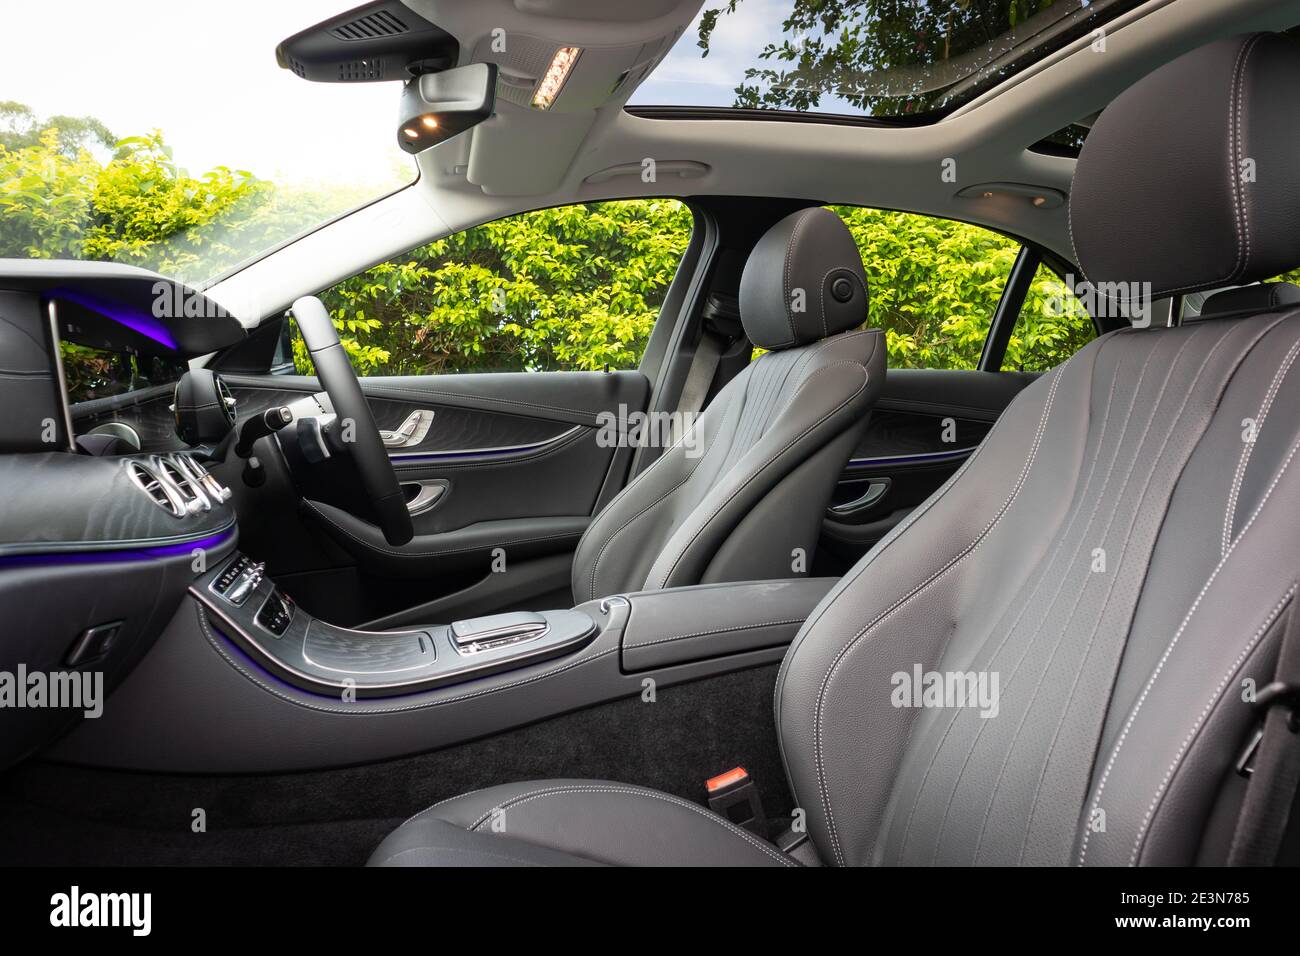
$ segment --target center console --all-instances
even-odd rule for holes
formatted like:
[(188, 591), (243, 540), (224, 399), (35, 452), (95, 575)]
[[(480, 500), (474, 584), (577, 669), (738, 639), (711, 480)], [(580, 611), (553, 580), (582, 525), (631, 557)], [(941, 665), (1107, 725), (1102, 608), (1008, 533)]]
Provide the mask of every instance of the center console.
[(336, 697), (350, 693), (361, 699), (409, 694), (529, 665), (575, 651), (589, 644), (597, 635), (597, 623), (581, 609), (502, 614), (416, 629), (395, 631), (359, 631), (319, 621), (301, 609), (264, 574), (264, 565), (239, 552), (219, 566), (196, 581), (191, 591), (210, 612), (215, 626), (265, 669), (301, 690)]

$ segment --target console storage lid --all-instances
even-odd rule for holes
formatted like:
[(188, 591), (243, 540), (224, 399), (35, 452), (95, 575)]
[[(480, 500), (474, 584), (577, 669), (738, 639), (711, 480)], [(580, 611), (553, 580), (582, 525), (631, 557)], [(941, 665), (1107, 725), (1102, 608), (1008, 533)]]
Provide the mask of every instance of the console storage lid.
[(789, 644), (806, 618), (839, 579), (835, 578), (796, 579), (715, 584), (632, 593), (625, 596), (631, 608), (622, 636), (621, 656), (623, 671), (641, 671)]

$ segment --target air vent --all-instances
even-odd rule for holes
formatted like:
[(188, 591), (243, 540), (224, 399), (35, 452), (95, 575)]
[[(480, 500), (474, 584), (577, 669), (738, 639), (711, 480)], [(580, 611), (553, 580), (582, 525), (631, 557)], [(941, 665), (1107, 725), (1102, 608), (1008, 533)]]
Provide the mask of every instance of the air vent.
[(177, 492), (164, 483), (153, 469), (141, 462), (132, 460), (127, 465), (128, 475), (132, 482), (154, 501), (160, 507), (175, 517), (182, 517), (186, 513), (185, 504)]
[(373, 60), (356, 60), (340, 63), (338, 67), (338, 79), (342, 82), (364, 82), (384, 80), (384, 61), (380, 59)]
[(175, 456), (155, 457), (154, 462), (157, 473), (164, 486), (170, 483), (183, 499), (185, 512), (194, 513), (211, 510), (212, 503), (202, 489), (198, 480), (191, 477)]
[(179, 454), (173, 458), (189, 476), (200, 485), (214, 505), (228, 501), (232, 496), (232, 492), (218, 481), (199, 461), (189, 455)]
[(291, 71), (301, 78), (307, 79), (307, 68), (297, 59), (291, 56), (286, 58), (286, 63)]
[(390, 12), (381, 10), (334, 27), (329, 32), (342, 41), (362, 41), (382, 37), (398, 36), (408, 32), (409, 28), (403, 21)]

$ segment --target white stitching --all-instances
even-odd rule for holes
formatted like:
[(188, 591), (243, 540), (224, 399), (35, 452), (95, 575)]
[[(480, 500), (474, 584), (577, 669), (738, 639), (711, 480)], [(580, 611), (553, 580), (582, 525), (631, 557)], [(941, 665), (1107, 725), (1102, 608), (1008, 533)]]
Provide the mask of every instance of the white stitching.
[(814, 754), (818, 780), (819, 794), (826, 812), (827, 826), (837, 862), (843, 865), (845, 860), (835, 824), (827, 788), (821, 740), (822, 715), (825, 696), (831, 680), (843, 660), (860, 639), (890, 618), (977, 549), (994, 527), (1008, 511), (1024, 485), (1030, 470), (1036, 459), (1061, 376), (1058, 371), (1054, 376), (1035, 435), (1030, 454), (1015, 485), (999, 511), (969, 545), (945, 566), (898, 601), (846, 643), (833, 659), (824, 676), (819, 687), (814, 719)]
[[(988, 445), (989, 437), (995, 432), (991, 429), (971, 454), (943, 484), (876, 543), (857, 565), (832, 590), (815, 610), (817, 617), (810, 616), (801, 629), (781, 665), (773, 692), (773, 702), (779, 738), (780, 734), (780, 698), (790, 663), (805, 637), (833, 602), (832, 598), (841, 594), (862, 577), (876, 560), (909, 528), (928, 513), (957, 483), (964, 473), (972, 467)], [(1133, 329), (1120, 329), (1095, 339), (1093, 343), (1102, 343), (1115, 336), (1135, 333)], [(1025, 395), (1023, 390), (1017, 394), (999, 416), (1003, 417)], [(1088, 348), (1095, 347), (1090, 343)]]
[(620, 787), (610, 786), (606, 787), (563, 785), (530, 792), (508, 800), (479, 818), (468, 830), (475, 831), (491, 818), (496, 809), (504, 810), (546, 796), (570, 793), (598, 793), (627, 794), (661, 800), (692, 811), (723, 828), (732, 835), (738, 836), (773, 859), (786, 866), (797, 866), (795, 861), (780, 853), (773, 847), (764, 844), (747, 832), (727, 820), (683, 799), (656, 791), (628, 786)]
[[(719, 435), (725, 430), (723, 426), (735, 404), (731, 397), (722, 413), (718, 429), (710, 439), (704, 451), (693, 463), (685, 475), (656, 500), (631, 517), (607, 537), (592, 564), (591, 575), (591, 600), (601, 597), (597, 592), (597, 571), (600, 561), (614, 539), (641, 517), (652, 510), (681, 488), (693, 477), (699, 466), (708, 456)], [(627, 495), (641, 480), (654, 471), (655, 466), (662, 462), (695, 431), (699, 424), (697, 419), (682, 437), (657, 461), (653, 463), (616, 496), (593, 522), (599, 521), (601, 515), (610, 513), (616, 502)]]
[[(1237, 257), (1234, 265), (1222, 279), (1196, 282), (1173, 288), (1155, 290), (1154, 294), (1163, 296), (1216, 287), (1236, 281), (1248, 266), (1250, 237), (1243, 199), (1238, 197), (1240, 172), (1237, 163), (1237, 155), (1241, 150), (1241, 129), (1240, 114), (1245, 85), (1241, 78), (1248, 55), (1262, 38), (1263, 34), (1256, 34), (1245, 41), (1238, 53), (1229, 90), (1228, 111), (1229, 132), (1228, 143), (1229, 177), (1233, 202), (1234, 229), (1237, 235)], [(1067, 224), (1077, 265), (1082, 270), (1072, 228), (1072, 201), (1067, 206)], [(1243, 236), (1243, 224), (1247, 227)]]
[(799, 338), (790, 300), (790, 284), (791, 262), (799, 233), (808, 218), (817, 208), (805, 210), (801, 213), (794, 226), (786, 248), (783, 276), (783, 311), (788, 320), (791, 336), (789, 345), (798, 345)]
[[(1237, 546), (1263, 509), (1300, 447), (1298, 442), (1291, 449), (1255, 510), (1206, 581), (1162, 655), (1128, 717), (1104, 769), (1086, 819), (1090, 819), (1099, 806), (1107, 782), (1130, 731), (1146, 699), (1185, 630), (1197, 611), (1204, 597)], [(1084, 826), (1078, 861), (1078, 866), (1084, 864), (1092, 827)]]
[(1234, 68), (1233, 86), (1236, 94), (1230, 87), (1230, 126), (1233, 130), (1229, 145), (1230, 176), (1233, 188), (1235, 218), (1238, 234), (1238, 264), (1231, 274), (1232, 281), (1244, 274), (1249, 265), (1251, 250), (1251, 238), (1244, 193), (1244, 184), (1241, 180), (1240, 162), (1245, 157), (1242, 142), (1242, 111), (1246, 84), (1244, 77), (1245, 68), (1251, 54), (1264, 34), (1256, 34), (1244, 44)]
[(732, 494), (721, 502), (697, 529), (680, 551), (669, 567), (667, 572), (660, 577), (659, 587), (665, 587), (678, 565), (695, 542), (724, 508), (752, 482), (791, 448), (856, 399), (866, 388), (870, 380), (870, 375), (862, 365), (852, 362), (838, 362), (821, 367), (802, 383), (791, 400), (790, 405), (816, 375), (835, 367), (851, 367), (863, 371), (863, 382), (856, 391), (810, 426), (801, 432), (750, 474)]
[(649, 641), (637, 642), (624, 641), (623, 646), (624, 650), (640, 647), (645, 647), (677, 641), (723, 633), (727, 633), (780, 626), (803, 624), (804, 618), (797, 619), (773, 621), (723, 627), (657, 639)]
[(1300, 349), (1300, 339), (1296, 339), (1274, 377), (1254, 421), (1254, 434), (1252, 440), (1244, 444), (1231, 487), (1226, 509), (1221, 545), (1221, 556), (1227, 553), (1230, 542), (1232, 527), (1238, 502), (1239, 492), (1255, 445), (1258, 441), (1260, 432), (1271, 408), (1282, 381), (1288, 373)]
[[(1008, 687), (1013, 683), (1050, 614), (1050, 610), (1060, 596), (1066, 584), (1063, 577), (1051, 578), (1048, 573), (1057, 561), (1083, 513), (1087, 500), (1092, 500), (1093, 504), (1081, 534), (1065, 567), (1073, 567), (1100, 512), (1102, 502), (1114, 497), (1123, 495), (1123, 489), (1114, 495), (1108, 495), (1111, 480), (1114, 476), (1129, 428), (1134, 419), (1132, 414), (1151, 366), (1158, 353), (1155, 347), (1148, 351), (1130, 395), (1128, 405), (1122, 416), (1123, 422), (1120, 434), (1114, 440), (1114, 450), (1103, 474), (1098, 476), (1097, 467), (1109, 430), (1112, 413), (1115, 404), (1116, 388), (1124, 364), (1122, 354), (1116, 362), (1113, 369), (1097, 440), (1085, 480), (1073, 493), (1081, 501), (1078, 508), (1070, 507), (1069, 522), (1055, 534), (1056, 544), (1046, 562), (1037, 566), (1041, 573), (1028, 596), (1021, 599), (1019, 591), (1016, 598), (1020, 603), (1019, 609), (1008, 627), (1002, 628), (1001, 623), (1010, 612), (1010, 603), (1001, 613), (995, 625), (978, 648), (977, 654), (982, 654), (987, 643), (994, 631), (1000, 631), (1003, 635), (982, 669), (995, 670), (994, 665), (1030, 610), (1042, 587), (1050, 582), (1056, 583), (1056, 591), (1048, 601), (1047, 606), (1030, 636), (1030, 641), (1014, 666), (1006, 683)], [(1015, 743), (1031, 710), (1041, 684), (1039, 684), (1029, 704), (1017, 725), (1011, 744), (1000, 765), (998, 779), (986, 808), (977, 842), (976, 857), (982, 851), (984, 836), (1002, 780), (1012, 755)], [(958, 715), (954, 712), (937, 747), (932, 750), (932, 754), (908, 816), (899, 853), (905, 853), (916, 811), (921, 799), (923, 790), (935, 765), (942, 747), (955, 724)], [(1163, 395), (1179, 359), (1193, 337), (1189, 336), (1171, 360), (1165, 361), (1168, 369), (1159, 394)], [(963, 774), (982, 735), (984, 726), (975, 734), (962, 765)], [(1158, 398), (1152, 406), (1152, 417), (1148, 421), (1143, 433), (1143, 439), (1151, 427), (1158, 404)], [(907, 739), (903, 749), (904, 753), (917, 722), (913, 721), (909, 726)], [(1090, 493), (1095, 475), (1101, 478), (1101, 488)], [(1036, 803), (1031, 805), (1027, 828), (1031, 824)], [(949, 813), (945, 809), (945, 816), (939, 832), (940, 839)], [(1133, 465), (1131, 461), (1125, 484), (1132, 475)], [(1059, 648), (1059, 642), (1049, 659), (1049, 665)], [(1075, 609), (1082, 596), (1081, 590), (1075, 599)], [(949, 798), (949, 809), (956, 791), (954, 789)], [(939, 853), (939, 844), (936, 840), (934, 854)], [(1106, 532), (1101, 532), (1100, 540), (1105, 540)], [(1090, 396), (1094, 390), (1090, 381)], [(1111, 520), (1115, 517), (1112, 511)]]
[(1293, 585), (1271, 611), (1268, 618), (1238, 655), (1228, 671), (1220, 681), (1179, 748), (1172, 762), (1163, 777), (1140, 825), (1129, 860), (1129, 866), (1135, 866), (1151, 820), (1158, 805), (1173, 775), (1203, 723), (1218, 700), (1228, 682), (1241, 666), (1244, 660), (1267, 631), (1276, 621), (1281, 610), (1294, 595), (1297, 588)]

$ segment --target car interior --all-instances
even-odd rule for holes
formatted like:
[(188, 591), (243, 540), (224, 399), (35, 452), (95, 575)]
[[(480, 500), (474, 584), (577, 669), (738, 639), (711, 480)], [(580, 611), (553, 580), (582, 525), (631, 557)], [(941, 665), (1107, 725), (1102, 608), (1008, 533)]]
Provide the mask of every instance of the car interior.
[[(0, 862), (13, 865), (464, 866), (1270, 866), (1300, 863), (1300, 283), (1300, 145), (1290, 104), (1300, 101), (1300, 2), (1293, 0), (938, 1), (914, 16), (974, 17), (973, 38), (940, 52), (878, 4), (688, 0), (376, 0), (346, 11), (327, 8), (255, 50), (291, 89), (337, 97), (340, 140), (353, 87), (388, 89), (385, 125), (415, 182), (281, 234), (200, 276), (201, 242), (172, 270), (120, 255), (3, 254), (0, 282)], [(579, 318), (550, 321), (551, 298), (493, 311), (486, 236), (521, 221), (542, 222), (555, 245), (513, 251), (511, 296), (542, 274), (580, 298)], [(638, 254), (676, 242), (633, 355), (623, 329), (642, 271), (609, 272), (595, 251), (564, 261), (561, 243), (589, 227)], [(853, 23), (908, 42), (808, 84), (807, 66)], [(743, 21), (777, 52), (723, 81), (725, 99), (693, 102), (684, 79), (721, 67)], [(364, 349), (380, 320), (342, 302), (397, 301), (392, 358)], [(523, 359), (437, 343), (471, 328), (480, 338), (534, 335)], [(34, 189), (17, 178), (0, 193), (0, 239)], [(653, 202), (679, 233), (614, 217)], [(437, 276), (417, 270), (420, 250), (437, 249)], [(781, 47), (802, 15), (812, 37)], [(903, 223), (933, 243), (902, 244)]]

